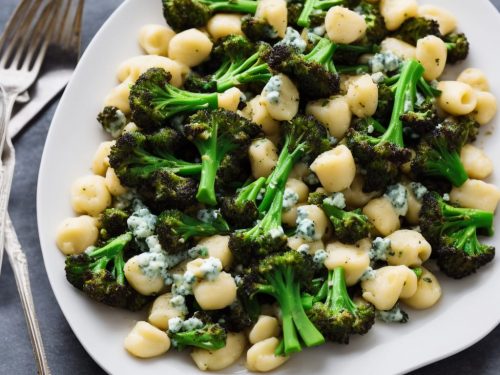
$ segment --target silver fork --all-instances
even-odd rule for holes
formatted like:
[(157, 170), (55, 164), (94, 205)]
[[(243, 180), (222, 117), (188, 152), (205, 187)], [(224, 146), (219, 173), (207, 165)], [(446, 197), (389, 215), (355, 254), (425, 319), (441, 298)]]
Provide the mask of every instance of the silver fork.
[(61, 0), (23, 0), (16, 9), (0, 39), (0, 84), (3, 88), (2, 92), (3, 110), (0, 119), (0, 149), (2, 153), (2, 160), (0, 180), (0, 263), (4, 247), (5, 233), (8, 233), (7, 240), (9, 249), (8, 254), (15, 276), (30, 335), (39, 374), (51, 374), (46, 359), (42, 340), (33, 304), (33, 300), (30, 288), (26, 258), (20, 246), (7, 213), (8, 200), (10, 193), (15, 163), (15, 152), (9, 135), (7, 126), (15, 100), (19, 95), (27, 90), (36, 80), (54, 29), (59, 2)]

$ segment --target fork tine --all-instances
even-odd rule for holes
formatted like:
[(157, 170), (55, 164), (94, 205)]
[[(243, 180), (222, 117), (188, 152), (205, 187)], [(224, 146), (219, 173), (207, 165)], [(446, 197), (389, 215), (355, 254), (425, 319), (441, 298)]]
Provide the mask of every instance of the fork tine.
[(37, 1), (34, 2), (28, 1), (26, 2), (29, 3), (28, 8), (20, 24), (14, 24), (11, 37), (9, 39), (7, 47), (2, 53), (2, 57), (0, 61), (0, 66), (5, 68), (9, 65), (12, 66), (12, 63), (9, 64), (10, 60), (15, 59), (15, 52), (23, 51), (26, 44), (26, 39), (27, 32), (36, 14), (42, 3), (43, 2)]
[[(52, 35), (55, 18), (54, 3), (52, 2), (45, 7), (39, 21), (36, 26), (34, 26), (32, 34), (34, 37), (29, 49), (26, 55), (22, 69), (38, 71), (45, 55), (46, 50), (51, 39)], [(37, 53), (36, 57), (32, 59), (35, 52)]]
[(10, 38), (8, 37), (16, 31), (17, 25), (15, 21), (21, 19), (25, 18), (25, 14), (30, 5), (28, 0), (22, 0), (16, 8), (14, 12), (8, 21), (5, 28), (3, 33), (0, 36), (0, 53)]
[(66, 4), (63, 14), (60, 20), (60, 27), (58, 28), (61, 32), (56, 41), (63, 49), (73, 49), (78, 53), (80, 46), (80, 36), (82, 17), (83, 12), (84, 0), (63, 0)]

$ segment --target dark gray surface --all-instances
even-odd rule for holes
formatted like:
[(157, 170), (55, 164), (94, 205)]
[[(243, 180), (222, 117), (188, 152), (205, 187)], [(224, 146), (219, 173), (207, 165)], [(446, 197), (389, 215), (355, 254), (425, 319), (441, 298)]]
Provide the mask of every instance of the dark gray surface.
[[(37, 174), (44, 143), (49, 125), (57, 105), (57, 99), (42, 112), (16, 140), (17, 164), (12, 195), (9, 209), (22, 244), (28, 256), (31, 273), (31, 280), (34, 298), (49, 362), (54, 375), (71, 374), (100, 374), (104, 373), (87, 354), (72, 332), (58, 306), (49, 284), (43, 264), (38, 238), (35, 210)], [(13, 275), (7, 260), (5, 259), (0, 280), (0, 375), (23, 374), (34, 374), (36, 370), (22, 310), (15, 286)], [(411, 373), (413, 375), (430, 375), (447, 374), (464, 375), (477, 374), (492, 375), (500, 373), (500, 326), (476, 345), (456, 355)], [(84, 14), (82, 44), (85, 48), (95, 33), (106, 19), (121, 2), (120, 0), (87, 0)], [(0, 31), (4, 28), (5, 23), (17, 3), (17, 0), (1, 0), (0, 13)], [(499, 9), (500, 0), (491, 0)], [(477, 316), (472, 318), (480, 319), (480, 311)]]

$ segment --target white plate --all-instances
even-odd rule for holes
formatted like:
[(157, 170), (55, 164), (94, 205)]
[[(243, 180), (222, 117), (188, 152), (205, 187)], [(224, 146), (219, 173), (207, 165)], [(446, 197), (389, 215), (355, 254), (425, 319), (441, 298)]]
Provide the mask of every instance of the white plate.
[[(55, 295), (64, 314), (75, 334), (88, 352), (103, 369), (112, 374), (191, 374), (200, 373), (187, 356), (172, 351), (162, 357), (145, 361), (132, 358), (123, 348), (123, 340), (136, 320), (145, 319), (145, 313), (135, 314), (97, 304), (86, 298), (65, 280), (64, 259), (54, 244), (55, 227), (65, 218), (74, 215), (70, 207), (69, 194), (71, 183), (79, 176), (90, 173), (90, 163), (98, 143), (107, 138), (94, 119), (102, 107), (102, 100), (115, 83), (116, 68), (121, 61), (141, 53), (137, 41), (138, 30), (145, 23), (163, 23), (160, 0), (127, 0), (109, 19), (95, 37), (82, 58), (62, 98), (52, 123), (43, 154), (38, 183), (37, 209), (40, 239), (47, 273)], [(410, 311), (411, 321), (405, 325), (386, 325), (379, 323), (365, 337), (355, 337), (349, 346), (328, 345), (296, 355), (275, 373), (318, 374), (390, 374), (406, 372), (453, 354), (475, 343), (492, 330), (500, 322), (500, 295), (497, 290), (500, 279), (500, 261), (495, 260), (478, 274), (459, 281), (440, 277), (444, 291), (443, 298), (435, 308), (424, 312)], [(460, 27), (471, 41), (471, 55), (465, 64), (454, 68), (455, 74), (466, 66), (478, 67), (486, 72), (495, 95), (500, 98), (500, 59), (493, 46), (500, 46), (500, 18), (495, 8), (486, 0), (465, 1), (445, 0), (433, 0), (432, 3), (448, 8), (458, 17)], [(500, 134), (496, 131), (479, 141), (495, 161), (500, 159)], [(224, 371), (230, 373), (245, 371), (241, 363)], [(499, 173), (490, 180), (500, 186)], [(500, 249), (500, 230), (494, 241)], [(494, 129), (490, 126), (485, 131)]]

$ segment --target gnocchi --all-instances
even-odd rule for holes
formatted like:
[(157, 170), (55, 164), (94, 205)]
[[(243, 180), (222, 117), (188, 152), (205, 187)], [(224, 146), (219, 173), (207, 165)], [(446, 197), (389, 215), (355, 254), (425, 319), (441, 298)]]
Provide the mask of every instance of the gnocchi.
[(325, 260), (324, 264), (327, 269), (332, 270), (338, 267), (343, 267), (345, 272), (346, 284), (349, 286), (355, 285), (360, 279), (364, 272), (368, 269), (370, 265), (369, 250), (371, 246), (371, 241), (368, 239), (363, 239), (354, 245), (337, 242), (329, 243), (326, 248), (328, 255)]
[(363, 208), (363, 212), (377, 231), (379, 233), (384, 236), (387, 236), (400, 228), (400, 223), (399, 216), (395, 210), (389, 199), (383, 196), (372, 200), (366, 205)]
[(260, 315), (257, 321), (252, 328), (249, 333), (249, 341), (252, 345), (271, 337), (278, 337), (280, 330), (278, 321), (275, 317), (266, 315)]
[(414, 230), (402, 229), (394, 232), (385, 238), (390, 239), (390, 250), (387, 257), (387, 261), (389, 265), (404, 265), (410, 267), (420, 266), (424, 262), (430, 257), (432, 251), (431, 246), (422, 235), (422, 234)]
[(461, 72), (456, 81), (462, 82), (469, 85), (474, 89), (481, 91), (489, 91), (490, 89), (489, 83), (487, 78), (485, 74), (480, 69), (474, 68), (467, 68)]
[(195, 347), (191, 353), (191, 357), (199, 369), (203, 371), (214, 371), (223, 369), (228, 367), (238, 360), (243, 354), (246, 344), (246, 340), (243, 333), (239, 333), (229, 332), (227, 335), (226, 343), (225, 347), (217, 350), (207, 350)]
[(277, 149), (273, 142), (266, 138), (261, 138), (263, 139), (258, 139), (252, 142), (250, 146), (248, 151), (252, 174), (255, 179), (262, 177), (266, 177), (270, 175), (277, 163), (278, 159)]
[(198, 245), (207, 248), (209, 257), (213, 257), (219, 259), (221, 262), (223, 269), (229, 269), (233, 261), (233, 256), (229, 248), (229, 236), (221, 235), (216, 235), (204, 238), (198, 242)]
[(417, 290), (413, 296), (406, 298), (401, 298), (401, 301), (412, 308), (417, 309), (427, 309), (435, 305), (440, 299), (442, 294), (442, 290), (439, 282), (435, 275), (428, 270), (422, 266), (422, 273), (418, 280), (417, 285)]
[(418, 5), (416, 0), (380, 0), (380, 11), (384, 19), (385, 23), (387, 29), (391, 31), (395, 30), (401, 26), (405, 20), (413, 17), (417, 16), (418, 12)]
[(320, 154), (313, 162), (310, 167), (312, 171), (316, 174), (321, 184), (328, 193), (339, 192), (349, 187), (353, 181), (356, 173), (356, 166), (351, 151), (344, 145), (339, 145), (333, 149)]
[(207, 23), (207, 30), (211, 37), (216, 40), (229, 35), (243, 35), (241, 28), (241, 16), (236, 14), (219, 13), (214, 15)]
[(193, 67), (198, 65), (208, 58), (212, 50), (213, 44), (212, 42), (206, 34), (197, 29), (188, 29), (177, 34), (171, 38), (168, 50), (168, 57), (173, 60), (185, 65), (189, 67)]
[(346, 98), (352, 113), (358, 117), (363, 118), (372, 116), (376, 112), (378, 101), (378, 87), (373, 81), (370, 75), (364, 74), (351, 82), (347, 90)]
[(279, 340), (275, 337), (271, 337), (253, 345), (247, 352), (247, 367), (250, 371), (267, 372), (272, 370), (282, 365), (290, 358), (286, 356), (279, 356), (275, 355), (275, 351), (279, 344)]
[(339, 6), (335, 6), (329, 9), (325, 17), (325, 26), (327, 35), (333, 42), (340, 43), (349, 44), (363, 37), (365, 34), (367, 26), (363, 16), (347, 8)]
[(236, 299), (236, 284), (231, 274), (221, 271), (215, 280), (203, 280), (196, 283), (193, 287), (193, 293), (196, 300), (200, 307), (205, 310), (216, 310), (224, 308), (230, 305)]
[(167, 56), (169, 43), (175, 33), (169, 26), (153, 24), (149, 24), (142, 27), (139, 32), (139, 43), (145, 52), (150, 55), (154, 55)]
[(153, 303), (150, 311), (148, 317), (148, 322), (158, 328), (162, 330), (168, 330), (168, 321), (172, 318), (178, 317), (183, 318), (185, 314), (178, 308), (173, 306), (171, 302), (173, 295), (170, 293), (165, 293), (165, 294), (158, 296)]
[(486, 155), (484, 151), (470, 144), (465, 144), (462, 148), (460, 155), (460, 159), (469, 178), (474, 179), (484, 179), (491, 175), (493, 171), (493, 163), (491, 159)]
[(455, 203), (463, 207), (474, 208), (494, 212), (500, 200), (500, 189), (494, 185), (480, 180), (468, 179), (461, 187), (453, 187), (449, 195), (451, 202)]
[(98, 231), (96, 218), (86, 215), (68, 218), (62, 221), (59, 225), (56, 232), (56, 245), (63, 254), (68, 255), (80, 254), (97, 241), (99, 231)]
[(352, 117), (352, 113), (349, 107), (348, 100), (344, 97), (340, 96), (328, 99), (322, 99), (309, 102), (306, 107), (306, 113), (307, 113), (313, 116), (326, 127), (332, 136), (338, 139), (342, 139), (347, 131), (350, 125)]
[(297, 114), (299, 105), (299, 94), (298, 90), (292, 81), (285, 74), (279, 74), (272, 77), (262, 91), (262, 102), (269, 114), (274, 120), (281, 121), (287, 121), (292, 119)]
[(441, 91), (441, 95), (438, 98), (437, 103), (444, 111), (453, 115), (465, 115), (473, 112), (476, 108), (477, 100), (477, 96), (473, 89), (469, 85), (462, 82), (454, 81), (440, 81), (437, 88)]
[(442, 39), (432, 35), (417, 40), (416, 53), (416, 57), (425, 69), (423, 75), (426, 80), (434, 80), (440, 77), (444, 70), (446, 64), (447, 54), (447, 48)]
[(170, 347), (170, 340), (167, 334), (163, 331), (144, 321), (138, 321), (124, 341), (124, 346), (127, 351), (137, 357), (142, 358), (149, 358), (158, 356), (167, 352)]
[(79, 214), (88, 214), (92, 216), (95, 216), (105, 210), (111, 203), (111, 195), (106, 186), (106, 181), (104, 177), (95, 175), (89, 175), (78, 178), (73, 184), (71, 190), (71, 201), (74, 211)]

